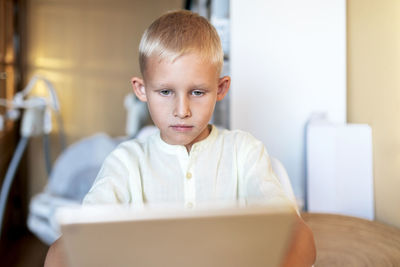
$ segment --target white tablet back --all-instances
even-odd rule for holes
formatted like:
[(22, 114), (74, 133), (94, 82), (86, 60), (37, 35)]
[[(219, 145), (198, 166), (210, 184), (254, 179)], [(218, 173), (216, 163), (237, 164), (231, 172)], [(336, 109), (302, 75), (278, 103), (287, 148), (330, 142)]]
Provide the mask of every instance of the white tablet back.
[(205, 208), (186, 210), (182, 208), (154, 208), (147, 210), (141, 210), (117, 206), (106, 206), (100, 207), (94, 206), (75, 209), (65, 209), (60, 211), (57, 216), (63, 234), (62, 238), (70, 266), (79, 267), (122, 266), (149, 267), (163, 266), (184, 267), (209, 267), (278, 266), (287, 249), (295, 214), (294, 209), (272, 206)]

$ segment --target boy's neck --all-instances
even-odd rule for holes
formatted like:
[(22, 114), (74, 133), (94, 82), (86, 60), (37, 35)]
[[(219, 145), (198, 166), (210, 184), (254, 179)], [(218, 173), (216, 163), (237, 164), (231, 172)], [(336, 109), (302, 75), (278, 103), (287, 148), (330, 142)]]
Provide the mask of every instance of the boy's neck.
[(189, 155), (191, 150), (191, 149), (194, 144), (199, 142), (207, 138), (210, 134), (212, 129), (212, 125), (208, 124), (210, 125), (207, 125), (206, 129), (206, 133), (205, 137), (204, 137), (199, 140), (197, 140), (189, 144), (185, 145), (186, 149)]

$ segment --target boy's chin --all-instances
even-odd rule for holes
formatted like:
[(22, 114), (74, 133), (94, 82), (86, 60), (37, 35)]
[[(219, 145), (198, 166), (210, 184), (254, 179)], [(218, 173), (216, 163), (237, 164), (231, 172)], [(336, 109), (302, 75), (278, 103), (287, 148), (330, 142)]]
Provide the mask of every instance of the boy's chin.
[(193, 138), (192, 140), (172, 140), (169, 142), (167, 141), (168, 144), (175, 145), (186, 146), (192, 143), (193, 142)]
[(161, 134), (161, 136), (162, 140), (168, 144), (173, 145), (184, 145), (189, 142), (186, 140), (191, 138), (186, 138), (183, 136), (178, 137), (176, 136), (170, 136)]
[(197, 136), (193, 137), (194, 136), (180, 136), (180, 138), (176, 136), (173, 138), (162, 138), (165, 142), (171, 145), (175, 145), (186, 146), (190, 145), (196, 140)]
[(204, 139), (209, 135), (205, 135), (201, 133), (203, 132), (192, 131), (190, 132), (178, 132), (168, 133), (164, 135), (161, 132), (161, 138), (167, 143), (171, 145), (191, 146), (191, 145)]

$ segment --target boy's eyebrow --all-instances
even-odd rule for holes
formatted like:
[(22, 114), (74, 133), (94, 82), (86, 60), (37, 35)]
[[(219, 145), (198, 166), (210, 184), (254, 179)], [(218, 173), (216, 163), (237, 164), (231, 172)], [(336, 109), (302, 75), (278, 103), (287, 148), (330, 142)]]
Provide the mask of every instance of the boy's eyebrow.
[(206, 84), (195, 84), (191, 86), (192, 88), (207, 89), (209, 86)]
[(161, 84), (156, 84), (157, 87), (163, 87), (161, 88), (167, 87), (171, 87), (170, 84), (164, 83), (159, 83)]
[[(205, 89), (209, 88), (208, 84), (202, 83), (200, 84), (193, 84), (189, 87), (192, 88)], [(170, 88), (175, 87), (170, 84), (166, 83), (160, 83), (155, 85), (159, 88)]]

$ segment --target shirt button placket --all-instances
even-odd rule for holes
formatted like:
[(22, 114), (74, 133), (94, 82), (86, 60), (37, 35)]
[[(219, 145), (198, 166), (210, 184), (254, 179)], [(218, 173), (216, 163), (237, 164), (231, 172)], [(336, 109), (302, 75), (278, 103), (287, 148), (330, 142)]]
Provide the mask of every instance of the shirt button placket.
[(189, 169), (186, 173), (185, 178), (185, 206), (189, 208), (192, 208), (195, 204), (195, 183), (194, 179), (193, 174)]
[(188, 208), (193, 208), (195, 205), (195, 181), (193, 172), (191, 168), (193, 159), (194, 150), (192, 149), (188, 164), (186, 169), (185, 178), (185, 206)]

